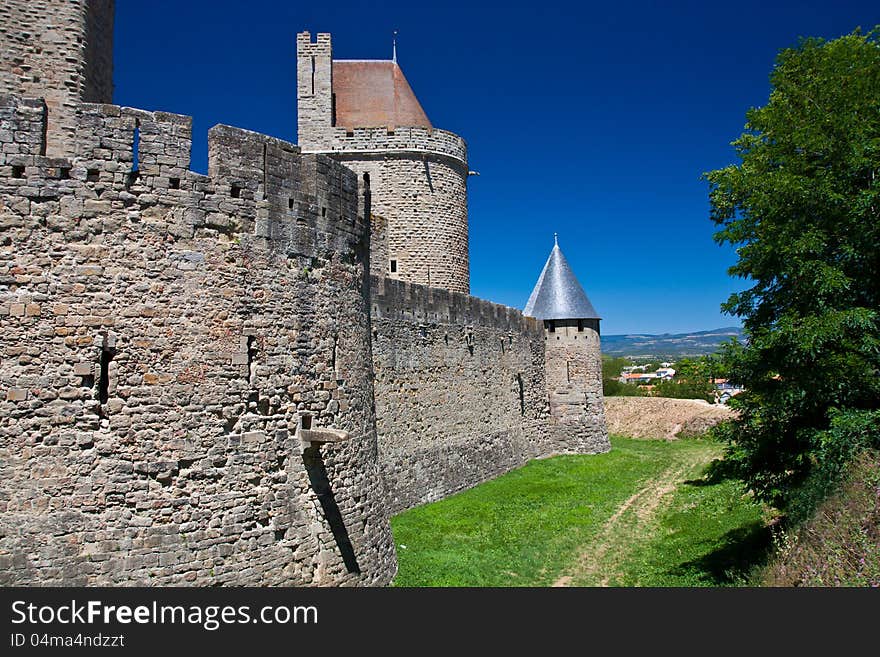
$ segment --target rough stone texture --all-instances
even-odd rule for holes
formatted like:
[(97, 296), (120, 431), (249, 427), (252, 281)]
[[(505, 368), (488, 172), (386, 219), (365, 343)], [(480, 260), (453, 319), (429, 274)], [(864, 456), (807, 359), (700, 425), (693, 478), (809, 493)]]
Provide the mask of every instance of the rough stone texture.
[[(516, 310), (462, 294), (386, 279), (372, 278), (372, 327), (379, 455), (393, 512), (438, 499), (513, 469), (533, 458), (563, 453), (592, 453), (609, 449), (601, 417), (589, 416), (582, 395), (569, 406), (579, 410), (559, 419), (550, 414), (545, 376), (545, 338), (540, 324)], [(592, 368), (592, 361), (574, 366), (582, 373)]]
[[(0, 367), (0, 584), (137, 584), (178, 585), (385, 584), (394, 576), (396, 565), (376, 451), (368, 319), (368, 225), (363, 218), (354, 174), (323, 155), (301, 155), (295, 145), (222, 125), (209, 132), (210, 177), (188, 172), (190, 118), (105, 105), (81, 105), (75, 117), (75, 159), (50, 159), (33, 152), (44, 129), (42, 104), (3, 96), (0, 108), (0, 328), (4, 336)], [(348, 432), (350, 439), (304, 450), (296, 432), (332, 428)], [(138, 172), (133, 174), (132, 150), (136, 126), (140, 136)]]
[(112, 52), (114, 0), (29, 0), (1, 3), (0, 12), (0, 93), (44, 98), (49, 110), (49, 124), (46, 154), (56, 157), (72, 156), (74, 116), (78, 102), (109, 103), (112, 99)]
[[(112, 1), (17, 1), (0, 8), (2, 44), (0, 105), (0, 388), (0, 585), (382, 585), (394, 578), (396, 563), (388, 513), (450, 494), (543, 455), (606, 450), (598, 387), (598, 323), (578, 343), (550, 344), (542, 327), (516, 310), (468, 297), (466, 147), (457, 135), (427, 128), (339, 128), (333, 127), (330, 35), (298, 36), (301, 136), (315, 154), (285, 142), (223, 125), (209, 131), (209, 176), (190, 172), (191, 118), (78, 100), (110, 100)], [(389, 259), (398, 259), (398, 278), (424, 280), (430, 287), (382, 277)], [(558, 378), (565, 360), (569, 379)]]
[(602, 374), (599, 321), (595, 319), (544, 321), (545, 353), (545, 374), (551, 414), (555, 421), (569, 433), (569, 449), (576, 453), (606, 452), (611, 449), (606, 430), (601, 380)]
[[(380, 228), (372, 234), (371, 272), (392, 278), (465, 293), (469, 292), (467, 185), (468, 174), (466, 145), (461, 137), (446, 131), (421, 126), (343, 127), (334, 125), (332, 47), (330, 34), (318, 34), (315, 43), (306, 31), (297, 36), (298, 92), (298, 140), (305, 152), (324, 152), (343, 162), (361, 176), (368, 173), (372, 189), (373, 224)], [(396, 261), (396, 271), (391, 271), (391, 260)]]
[(643, 397), (604, 397), (604, 404), (609, 433), (639, 438), (672, 439), (701, 434), (722, 421), (734, 417), (734, 412), (727, 406), (709, 403), (702, 400)]

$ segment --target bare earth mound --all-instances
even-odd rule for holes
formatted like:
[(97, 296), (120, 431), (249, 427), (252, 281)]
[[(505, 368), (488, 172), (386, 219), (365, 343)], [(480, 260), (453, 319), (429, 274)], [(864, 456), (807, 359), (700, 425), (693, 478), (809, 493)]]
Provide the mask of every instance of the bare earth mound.
[(701, 400), (646, 397), (605, 397), (604, 402), (608, 432), (637, 438), (670, 439), (701, 434), (722, 421), (733, 417), (733, 411), (726, 406), (711, 404)]

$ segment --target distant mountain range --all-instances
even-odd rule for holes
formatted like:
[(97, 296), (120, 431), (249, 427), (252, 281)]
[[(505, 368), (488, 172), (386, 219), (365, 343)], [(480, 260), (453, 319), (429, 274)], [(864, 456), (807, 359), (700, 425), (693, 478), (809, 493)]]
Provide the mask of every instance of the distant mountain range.
[(603, 355), (616, 356), (675, 359), (674, 358), (706, 355), (718, 351), (721, 343), (736, 337), (743, 342), (742, 328), (734, 327), (726, 327), (712, 330), (678, 334), (663, 334), (657, 335), (645, 334), (601, 335), (601, 346)]

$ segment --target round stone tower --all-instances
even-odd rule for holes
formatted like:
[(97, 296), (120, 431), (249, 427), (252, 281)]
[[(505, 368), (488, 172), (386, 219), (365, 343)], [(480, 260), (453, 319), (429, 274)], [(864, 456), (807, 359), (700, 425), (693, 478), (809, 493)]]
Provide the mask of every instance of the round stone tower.
[(467, 187), (468, 171), (466, 145), (460, 136), (433, 127), (394, 57), (390, 60), (333, 60), (330, 34), (321, 33), (314, 43), (308, 31), (297, 35), (298, 107), (298, 142), (304, 153), (326, 153), (358, 173), (360, 185), (370, 191), (371, 273), (469, 294)]
[(600, 338), (600, 318), (556, 242), (522, 314), (543, 321), (545, 337), (545, 375), (550, 412), (556, 427), (564, 436), (560, 439), (561, 451), (576, 453), (604, 452), (610, 449), (605, 420), (603, 396)]

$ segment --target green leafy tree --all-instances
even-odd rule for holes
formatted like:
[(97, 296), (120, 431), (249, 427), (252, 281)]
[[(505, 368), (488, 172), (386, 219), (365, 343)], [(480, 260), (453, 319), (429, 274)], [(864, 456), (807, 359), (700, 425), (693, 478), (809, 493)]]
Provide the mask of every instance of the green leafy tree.
[(627, 366), (629, 363), (628, 359), (620, 357), (614, 357), (602, 356), (602, 363), (603, 379), (615, 379), (620, 377), (623, 367)]
[(603, 357), (602, 361), (603, 375), (603, 394), (606, 396), (644, 396), (644, 391), (634, 385), (626, 383), (622, 383), (619, 378), (624, 367), (630, 364), (628, 359), (620, 357)]
[(816, 467), (836, 408), (869, 411), (880, 404), (880, 337), (878, 311), (880, 304), (880, 47), (877, 29), (867, 34), (858, 32), (830, 41), (811, 38), (779, 54), (770, 78), (772, 89), (768, 104), (748, 111), (745, 131), (733, 144), (741, 163), (704, 174), (710, 185), (711, 217), (719, 227), (715, 241), (735, 245), (739, 259), (729, 272), (748, 281), (750, 287), (731, 296), (722, 309), (742, 318), (747, 343), (728, 345), (723, 355), (732, 379), (747, 388), (731, 402), (741, 416), (721, 430), (729, 443), (728, 456), (738, 474), (764, 499), (783, 507)]

